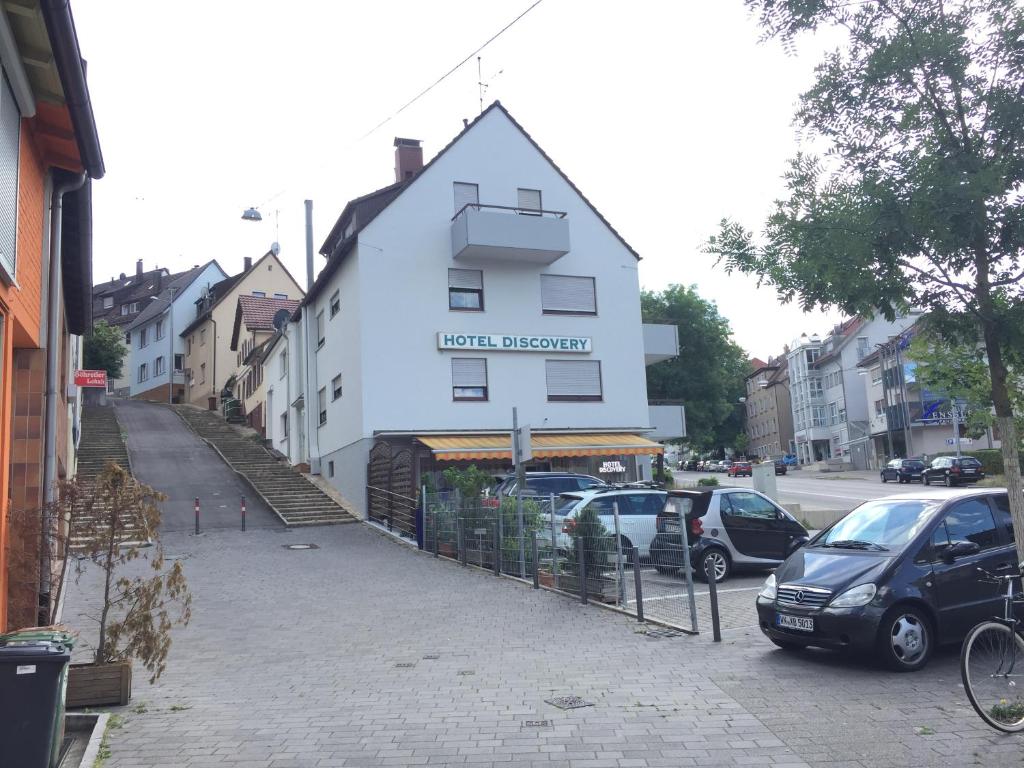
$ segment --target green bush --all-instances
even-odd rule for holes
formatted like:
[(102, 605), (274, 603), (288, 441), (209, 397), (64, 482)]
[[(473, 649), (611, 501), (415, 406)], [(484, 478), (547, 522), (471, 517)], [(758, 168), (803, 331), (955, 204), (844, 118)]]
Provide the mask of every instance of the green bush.
[(700, 478), (697, 482), (697, 486), (718, 486), (719, 482), (717, 477), (707, 477), (705, 478)]
[[(606, 566), (609, 556), (616, 550), (612, 537), (600, 519), (594, 506), (588, 504), (575, 518), (575, 524), (572, 535), (580, 540), (580, 545), (584, 551), (586, 566), (589, 573), (597, 573)], [(577, 565), (574, 545), (568, 552), (568, 562), (571, 570), (575, 570)]]

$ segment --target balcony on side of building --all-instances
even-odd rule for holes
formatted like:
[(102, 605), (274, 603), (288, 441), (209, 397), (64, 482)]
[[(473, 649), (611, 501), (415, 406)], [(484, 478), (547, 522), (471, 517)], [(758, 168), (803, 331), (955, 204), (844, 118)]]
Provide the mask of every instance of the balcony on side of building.
[(686, 425), (685, 406), (680, 402), (674, 401), (653, 401), (648, 404), (649, 422), (653, 430), (644, 434), (647, 438), (656, 441), (664, 441), (683, 438), (687, 436)]
[(469, 262), (509, 261), (542, 265), (549, 265), (570, 251), (569, 222), (565, 213), (550, 211), (471, 203), (466, 205), (453, 217), (451, 227), (453, 259)]
[(668, 324), (652, 324), (646, 323), (642, 326), (645, 361), (645, 365), (649, 366), (659, 362), (675, 358), (679, 355), (678, 329), (676, 325)]

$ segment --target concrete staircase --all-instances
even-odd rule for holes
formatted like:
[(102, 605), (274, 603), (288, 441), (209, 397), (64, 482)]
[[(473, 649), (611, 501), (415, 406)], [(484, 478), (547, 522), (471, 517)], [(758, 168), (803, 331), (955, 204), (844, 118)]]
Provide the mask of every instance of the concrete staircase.
[[(129, 457), (113, 407), (90, 405), (83, 407), (77, 469), (77, 479), (82, 489), (82, 495), (87, 498), (92, 495), (97, 476), (103, 471), (110, 460), (131, 471)], [(141, 531), (136, 528), (125, 530), (121, 538), (123, 542), (138, 542), (147, 540)], [(72, 549), (80, 548), (81, 540), (72, 529), (70, 540)], [(76, 511), (78, 515), (82, 515), (81, 511)]]
[(302, 475), (283, 462), (278, 460), (255, 440), (245, 436), (233, 426), (227, 423), (216, 413), (184, 405), (172, 406), (178, 414), (198, 435), (215, 448), (232, 468), (242, 475), (285, 524), (291, 527), (356, 522), (354, 517)]

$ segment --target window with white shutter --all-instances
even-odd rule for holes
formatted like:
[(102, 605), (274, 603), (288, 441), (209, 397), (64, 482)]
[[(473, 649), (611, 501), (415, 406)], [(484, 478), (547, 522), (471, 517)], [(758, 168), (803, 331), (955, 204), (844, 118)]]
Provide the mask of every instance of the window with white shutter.
[(453, 401), (487, 401), (488, 395), (486, 358), (452, 358), (452, 375)]
[(594, 277), (587, 277), (541, 274), (542, 310), (544, 314), (587, 314), (596, 315), (596, 285)]
[(454, 208), (455, 214), (459, 214), (466, 205), (479, 203), (478, 185), (469, 183), (454, 182), (453, 186), (454, 190)]
[(602, 401), (602, 387), (600, 361), (582, 360), (546, 360), (546, 377), (548, 401)]
[(7, 274), (7, 282), (13, 282), (16, 277), (17, 260), (16, 255), (16, 247), (20, 137), (20, 112), (5, 78), (0, 85), (0, 269)]
[(474, 311), (482, 311), (484, 307), (483, 296), (482, 270), (448, 269), (449, 298), (449, 308), (453, 310)]
[(541, 201), (541, 190), (518, 188), (517, 195), (518, 200), (517, 205), (520, 213), (530, 215), (538, 215), (542, 208)]

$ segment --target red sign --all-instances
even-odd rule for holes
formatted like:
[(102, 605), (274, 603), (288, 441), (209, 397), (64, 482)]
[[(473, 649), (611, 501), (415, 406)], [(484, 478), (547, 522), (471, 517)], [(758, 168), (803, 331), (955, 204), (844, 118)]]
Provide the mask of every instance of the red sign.
[(75, 372), (74, 381), (75, 385), (81, 387), (100, 387), (105, 389), (107, 386), (107, 372), (104, 370), (79, 370)]

